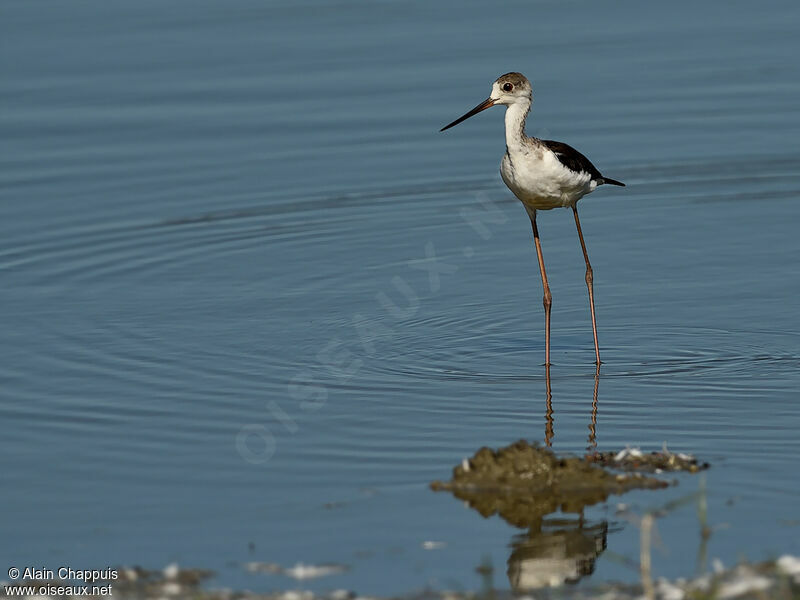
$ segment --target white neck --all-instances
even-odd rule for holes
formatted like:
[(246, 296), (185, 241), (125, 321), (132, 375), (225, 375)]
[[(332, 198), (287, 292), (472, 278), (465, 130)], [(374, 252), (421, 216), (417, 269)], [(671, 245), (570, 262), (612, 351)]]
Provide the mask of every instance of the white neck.
[(507, 147), (512, 148), (522, 146), (525, 135), (524, 130), (526, 118), (530, 110), (531, 104), (531, 99), (526, 99), (512, 104), (508, 106), (505, 114), (505, 134)]

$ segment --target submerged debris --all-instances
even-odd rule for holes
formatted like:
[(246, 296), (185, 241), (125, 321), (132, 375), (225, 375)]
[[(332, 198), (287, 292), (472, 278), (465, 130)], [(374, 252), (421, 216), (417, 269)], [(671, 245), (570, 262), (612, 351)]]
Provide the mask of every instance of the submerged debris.
[(285, 568), (278, 564), (272, 563), (250, 562), (245, 565), (246, 570), (255, 573), (262, 573), (283, 575), (298, 580), (303, 580), (312, 579), (342, 573), (349, 570), (348, 566), (340, 564), (332, 564), (310, 565), (298, 563), (292, 567)]
[[(728, 570), (723, 569), (694, 579), (656, 580), (654, 588), (656, 600), (790, 600), (800, 597), (800, 557), (785, 555), (776, 560), (757, 564), (743, 564)], [(121, 576), (114, 582), (113, 597), (117, 600), (152, 600), (182, 597), (198, 600), (352, 600), (360, 596), (349, 590), (336, 590), (321, 594), (296, 590), (256, 593), (248, 591), (214, 590), (205, 589), (200, 582), (212, 572), (204, 569), (178, 569), (169, 567), (163, 571), (157, 570), (150, 571), (137, 567), (116, 569)], [(605, 600), (642, 600), (645, 592), (640, 584), (602, 584), (602, 585), (560, 588), (555, 592), (540, 589), (537, 596), (544, 599), (555, 598), (562, 600), (584, 600), (601, 598)], [(520, 598), (511, 591), (491, 588), (480, 593), (427, 590), (398, 597), (402, 600), (479, 600), (483, 599), (508, 600)], [(10, 598), (10, 582), (4, 582), (0, 587), (0, 598)], [(40, 599), (69, 597), (40, 595)], [(491, 565), (482, 568), (491, 574)], [(83, 598), (101, 598), (101, 596), (79, 596)]]
[(618, 452), (596, 452), (586, 456), (587, 461), (601, 466), (628, 471), (645, 472), (653, 473), (683, 471), (691, 473), (695, 473), (701, 470), (708, 469), (710, 465), (706, 462), (700, 463), (693, 455), (682, 453), (671, 453), (665, 446), (662, 451), (654, 451), (647, 454), (636, 448), (627, 448)]
[(138, 585), (154, 584), (158, 584), (166, 581), (173, 582), (188, 586), (195, 586), (205, 580), (214, 576), (214, 571), (207, 569), (180, 568), (177, 564), (173, 563), (168, 565), (162, 570), (151, 570), (145, 569), (139, 566), (127, 567), (122, 567), (117, 569), (118, 576), (117, 583), (134, 583)]
[(430, 487), (435, 491), (449, 491), (486, 517), (496, 513), (513, 525), (520, 527), (535, 527), (544, 516), (558, 510), (574, 513), (580, 512), (584, 507), (604, 501), (611, 494), (621, 494), (633, 489), (653, 489), (667, 487), (670, 483), (637, 473), (612, 473), (579, 457), (557, 457), (551, 450), (520, 441), (509, 446), (495, 451), (485, 447), (478, 450), (472, 458), (463, 461), (453, 469), (452, 479), (446, 482), (434, 481)]
[(436, 550), (445, 548), (447, 544), (445, 542), (439, 541), (429, 540), (422, 542), (421, 547), (426, 550)]

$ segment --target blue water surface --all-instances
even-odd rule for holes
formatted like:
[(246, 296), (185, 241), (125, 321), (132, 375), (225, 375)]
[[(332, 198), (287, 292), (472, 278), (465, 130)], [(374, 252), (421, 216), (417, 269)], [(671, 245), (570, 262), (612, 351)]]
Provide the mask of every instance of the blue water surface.
[[(94, 568), (123, 564), (200, 566), (218, 572), (210, 585), (265, 590), (296, 587), (390, 595), (424, 588), (478, 589), (477, 564), (490, 561), (501, 589), (515, 528), (427, 488), (480, 447), (546, 439), (546, 401), (541, 288), (527, 215), (498, 177), (504, 146), (500, 107), (440, 135), (437, 130), (485, 98), (497, 75), (519, 69), (533, 81), (535, 100), (528, 133), (573, 144), (627, 188), (602, 188), (579, 203), (595, 283), (602, 366), (593, 425), (594, 355), (582, 257), (570, 211), (542, 212), (539, 225), (553, 296), (552, 445), (562, 453), (637, 447), (691, 452), (713, 464), (705, 479), (711, 535), (705, 556), (730, 563), (800, 551), (798, 452), (800, 365), (800, 146), (799, 5), (791, 2), (615, 3), (356, 1), (348, 2), (7, 2), (0, 20), (0, 332), (0, 414), (3, 424), (0, 565)], [(699, 491), (701, 478), (679, 475), (679, 485), (662, 492), (639, 492), (587, 509), (586, 519), (609, 522), (608, 544), (588, 582), (638, 579), (639, 529), (616, 511), (622, 501), (634, 515)], [(689, 576), (704, 562), (694, 501), (658, 519), (657, 576)], [(246, 572), (249, 561), (347, 564), (347, 573), (300, 584), (288, 578)]]

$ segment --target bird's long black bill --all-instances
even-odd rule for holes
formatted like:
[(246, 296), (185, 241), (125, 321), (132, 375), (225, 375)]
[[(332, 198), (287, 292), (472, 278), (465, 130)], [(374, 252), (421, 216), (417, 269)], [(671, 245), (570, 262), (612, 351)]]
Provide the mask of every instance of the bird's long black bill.
[(490, 98), (489, 98), (474, 108), (464, 115), (442, 128), (440, 132), (444, 131), (458, 124), (480, 112), (493, 106), (495, 102)]

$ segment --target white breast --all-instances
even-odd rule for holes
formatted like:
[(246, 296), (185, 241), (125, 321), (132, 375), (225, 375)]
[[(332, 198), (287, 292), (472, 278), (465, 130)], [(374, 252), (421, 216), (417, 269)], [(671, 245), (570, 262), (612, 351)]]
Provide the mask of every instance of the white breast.
[(578, 173), (564, 166), (550, 150), (542, 146), (532, 147), (527, 146), (519, 149), (508, 150), (503, 158), (500, 169), (503, 180), (518, 199), (531, 208), (544, 210), (560, 207), (572, 206), (583, 196), (593, 191), (596, 187), (596, 182), (591, 180), (590, 174), (585, 172)]

